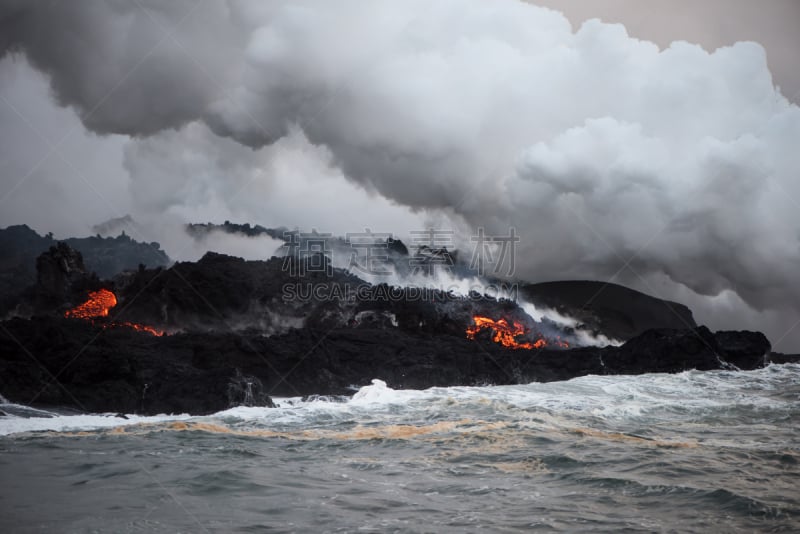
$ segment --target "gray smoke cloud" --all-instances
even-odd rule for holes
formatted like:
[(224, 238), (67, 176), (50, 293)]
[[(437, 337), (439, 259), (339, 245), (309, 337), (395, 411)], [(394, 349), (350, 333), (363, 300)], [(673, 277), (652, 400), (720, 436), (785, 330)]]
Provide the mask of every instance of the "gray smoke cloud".
[[(59, 103), (75, 107), (87, 128), (96, 132), (145, 136), (167, 128), (175, 128), (193, 120), (222, 93), (223, 87), (209, 82), (209, 76), (221, 80), (236, 76), (240, 57), (238, 53), (244, 38), (229, 21), (230, 12), (223, 2), (195, 2), (190, 0), (135, 2), (112, 0), (105, 2), (51, 2), (47, 0), (5, 0), (0, 18), (0, 53), (23, 51), (31, 64), (48, 74), (53, 92)], [(202, 58), (198, 65), (191, 58)]]
[[(162, 241), (174, 259), (196, 259), (199, 249), (184, 244), (187, 235), (180, 229), (181, 223), (231, 220), (260, 224), (267, 227), (314, 228), (337, 235), (362, 231), (367, 227), (378, 225), (386, 229), (417, 229), (424, 225), (409, 208), (395, 205), (383, 196), (371, 194), (347, 179), (333, 163), (330, 151), (324, 147), (311, 144), (301, 130), (296, 128), (271, 145), (253, 149), (228, 138), (217, 137), (204, 123), (194, 122), (178, 130), (167, 130), (144, 139), (132, 141), (125, 146), (123, 162), (131, 180), (130, 198), (139, 219), (157, 221), (159, 226), (179, 227), (167, 236), (159, 235), (158, 229), (153, 229), (154, 238)], [(254, 259), (272, 255), (275, 249), (254, 243), (254, 249), (246, 257)], [(220, 248), (221, 237), (214, 241), (216, 251), (241, 250), (244, 243), (233, 243)]]
[(629, 36), (623, 26), (591, 20), (576, 29), (558, 12), (512, 0), (327, 2), (297, 0), (290, 2), (116, 2), (98, 3), (3, 2), (0, 17), (0, 52), (22, 54), (48, 77), (57, 102), (74, 108), (90, 131), (136, 137), (125, 150), (125, 166), (132, 178), (135, 205), (195, 216), (198, 197), (225, 205), (238, 184), (255, 179), (267, 193), (289, 178), (275, 179), (275, 151), (280, 147), (304, 154), (381, 200), (419, 211), (445, 213), (465, 228), (505, 234), (512, 225), (522, 237), (516, 274), (528, 279), (611, 278), (666, 298), (684, 293), (705, 299), (707, 317), (718, 307), (740, 302), (752, 316), (778, 309), (797, 317), (800, 288), (796, 267), (800, 254), (799, 110), (774, 87), (763, 47), (748, 41), (711, 52), (680, 41), (665, 48)]

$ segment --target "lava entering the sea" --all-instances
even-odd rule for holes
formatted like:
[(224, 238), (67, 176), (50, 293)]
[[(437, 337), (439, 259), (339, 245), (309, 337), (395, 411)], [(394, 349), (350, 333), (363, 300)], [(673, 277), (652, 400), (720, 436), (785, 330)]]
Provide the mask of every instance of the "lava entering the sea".
[[(109, 310), (117, 305), (117, 299), (113, 292), (106, 289), (90, 292), (87, 301), (65, 312), (65, 318), (75, 318), (87, 320), (94, 322), (95, 319), (109, 316)], [(111, 322), (102, 324), (102, 328), (113, 327), (125, 327), (149, 333), (155, 336), (163, 336), (165, 332), (150, 326), (129, 322)]]
[[(548, 341), (542, 337), (533, 342), (517, 342), (516, 337), (527, 333), (528, 331), (522, 324), (516, 321), (512, 321), (511, 324), (504, 318), (497, 320), (482, 316), (476, 315), (472, 317), (475, 324), (467, 328), (466, 335), (468, 339), (474, 339), (479, 332), (485, 329), (492, 329), (494, 332), (493, 341), (507, 347), (514, 349), (525, 349), (529, 350), (542, 348), (548, 345)], [(561, 348), (568, 348), (569, 344), (558, 339), (552, 343)]]

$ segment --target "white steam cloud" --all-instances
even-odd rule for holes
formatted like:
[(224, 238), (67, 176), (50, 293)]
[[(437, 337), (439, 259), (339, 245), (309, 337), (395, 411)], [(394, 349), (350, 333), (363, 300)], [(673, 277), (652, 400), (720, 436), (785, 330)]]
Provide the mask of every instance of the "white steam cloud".
[[(753, 310), (780, 309), (797, 316), (800, 306), (800, 179), (800, 108), (789, 103), (773, 85), (762, 46), (744, 42), (712, 52), (680, 41), (665, 49), (628, 36), (623, 26), (590, 21), (575, 31), (560, 13), (513, 0), (327, 2), (295, 1), (206, 3), (162, 2), (1, 2), (0, 53), (19, 51), (48, 76), (57, 100), (78, 110), (87, 129), (139, 137), (125, 151), (125, 166), (143, 192), (134, 204), (194, 218), (198, 204), (233, 211), (227, 192), (252, 179), (267, 194), (289, 178), (276, 178), (273, 148), (299, 142), (321, 167), (340, 174), (381, 200), (417, 210), (448, 213), (459, 224), (505, 234), (512, 225), (522, 237), (516, 274), (528, 279), (613, 278), (666, 298), (686, 290), (695, 295), (733, 294)], [(235, 206), (247, 206), (253, 198), (238, 199)], [(196, 199), (211, 190), (205, 205)]]

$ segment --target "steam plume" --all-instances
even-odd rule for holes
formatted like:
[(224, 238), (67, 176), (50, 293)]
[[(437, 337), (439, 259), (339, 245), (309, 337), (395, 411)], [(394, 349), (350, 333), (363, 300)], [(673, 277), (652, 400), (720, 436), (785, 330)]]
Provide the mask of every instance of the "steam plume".
[[(297, 0), (289, 2), (160, 3), (3, 2), (0, 11), (0, 53), (20, 52), (48, 76), (57, 101), (80, 111), (84, 125), (94, 132), (182, 138), (188, 145), (207, 143), (236, 158), (217, 160), (233, 171), (196, 179), (168, 167), (146, 170), (166, 189), (158, 200), (176, 202), (187, 179), (220, 182), (264, 168), (263, 149), (295, 134), (329, 155), (328, 163), (366, 190), (415, 210), (444, 211), (467, 226), (503, 232), (513, 225), (523, 238), (517, 274), (530, 279), (613, 277), (654, 293), (653, 286), (708, 296), (731, 292), (754, 310), (783, 309), (798, 313), (800, 239), (800, 151), (800, 108), (789, 103), (773, 85), (762, 46), (747, 42), (709, 52), (682, 41), (665, 48), (629, 37), (623, 26), (589, 21), (575, 31), (561, 13), (511, 0), (330, 2)], [(152, 140), (133, 140), (125, 164), (133, 170), (147, 164), (135, 156), (154, 147)], [(214, 135), (185, 135), (207, 127)]]

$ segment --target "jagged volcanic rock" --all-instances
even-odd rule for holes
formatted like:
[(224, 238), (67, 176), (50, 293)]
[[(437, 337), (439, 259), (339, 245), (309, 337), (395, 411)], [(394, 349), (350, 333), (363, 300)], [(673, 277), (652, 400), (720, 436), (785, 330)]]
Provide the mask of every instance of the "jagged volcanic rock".
[(37, 275), (35, 284), (27, 288), (20, 293), (15, 309), (18, 315), (26, 316), (44, 314), (62, 315), (65, 309), (83, 301), (89, 291), (100, 289), (104, 285), (95, 274), (86, 270), (81, 253), (61, 241), (36, 258)]
[[(24, 291), (34, 285), (37, 280), (37, 257), (58, 244), (51, 234), (41, 236), (26, 225), (14, 225), (0, 230), (0, 311), (0, 316), (7, 314), (31, 296), (21, 298)], [(109, 279), (126, 269), (136, 269), (138, 265), (143, 264), (151, 267), (164, 266), (170, 262), (158, 243), (140, 243), (123, 234), (116, 237), (99, 237), (71, 238), (63, 240), (69, 247), (81, 253), (86, 273), (95, 272), (100, 278)]]
[(86, 270), (81, 253), (73, 249), (63, 242), (59, 242), (37, 258), (36, 262), (37, 278), (37, 286), (44, 293), (57, 297), (65, 298), (71, 291), (72, 286), (85, 280), (89, 275)]
[[(0, 392), (13, 401), (41, 406), (69, 406), (91, 411), (155, 413), (170, 412), (209, 413), (228, 408), (231, 404), (245, 403), (246, 397), (231, 399), (231, 390), (243, 391), (241, 376), (257, 382), (259, 398), (250, 402), (269, 406), (271, 396), (347, 394), (379, 377), (391, 387), (420, 389), (435, 386), (510, 384), (562, 380), (589, 374), (637, 374), (649, 372), (677, 372), (689, 369), (719, 369), (728, 367), (727, 359), (758, 364), (746, 369), (762, 365), (770, 344), (752, 333), (726, 332), (721, 345), (707, 328), (649, 331), (619, 347), (593, 347), (564, 350), (510, 350), (486, 339), (468, 340), (463, 336), (404, 331), (400, 329), (339, 328), (327, 331), (304, 329), (270, 337), (252, 334), (208, 332), (157, 337), (123, 328), (104, 329), (79, 320), (39, 318), (32, 320), (16, 319), (2, 323), (0, 334)], [(724, 347), (735, 347), (729, 355)]]
[[(721, 349), (726, 355), (726, 361), (731, 364), (741, 369), (751, 369), (759, 366), (770, 359), (770, 350), (771, 346), (765, 335), (759, 332), (722, 331), (715, 333), (715, 338)], [(759, 350), (761, 353), (759, 357)]]
[[(762, 334), (750, 332), (713, 332), (695, 325), (688, 308), (610, 284), (570, 282), (524, 286), (523, 296), (583, 321), (593, 331), (629, 341), (621, 346), (563, 349), (512, 350), (492, 341), (492, 332), (483, 330), (470, 341), (464, 334), (477, 314), (537, 328), (516, 302), (478, 295), (458, 296), (435, 290), (418, 299), (412, 289), (368, 284), (353, 275), (321, 263), (322, 271), (311, 271), (295, 257), (253, 262), (210, 252), (199, 261), (178, 263), (169, 268), (140, 269), (115, 277), (112, 285), (85, 271), (79, 253), (60, 244), (40, 257), (38, 281), (24, 296), (38, 317), (0, 322), (0, 394), (14, 401), (39, 406), (58, 406), (90, 411), (154, 414), (165, 412), (212, 413), (238, 404), (271, 406), (271, 396), (346, 394), (378, 377), (394, 388), (522, 383), (568, 379), (588, 374), (630, 374), (738, 368), (750, 370), (769, 362), (770, 344)], [(113, 289), (117, 303), (107, 316), (84, 319), (64, 319), (64, 310), (83, 301), (90, 290)], [(160, 337), (132, 329), (133, 322), (168, 330), (174, 335)], [(307, 288), (326, 290), (326, 296), (303, 296)], [(774, 355), (774, 362), (791, 358)], [(398, 241), (396, 254), (405, 254)]]

